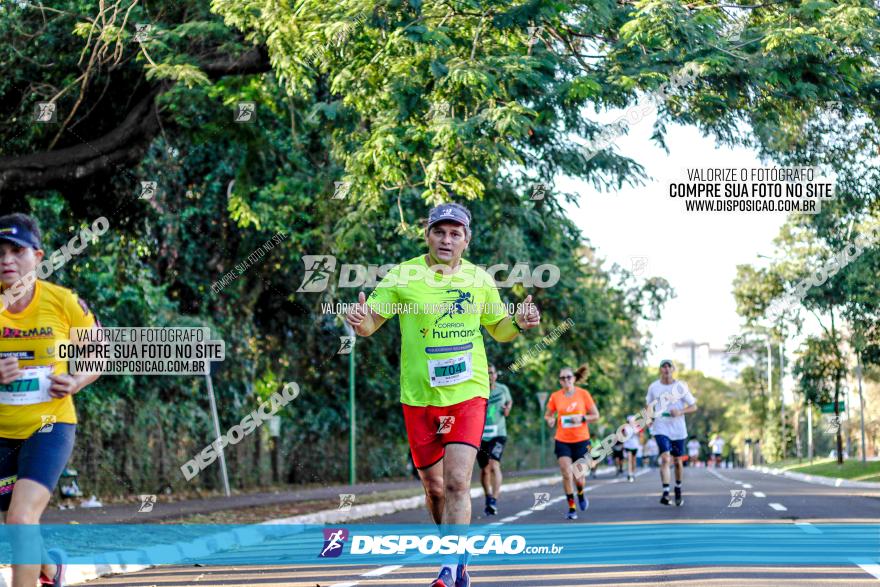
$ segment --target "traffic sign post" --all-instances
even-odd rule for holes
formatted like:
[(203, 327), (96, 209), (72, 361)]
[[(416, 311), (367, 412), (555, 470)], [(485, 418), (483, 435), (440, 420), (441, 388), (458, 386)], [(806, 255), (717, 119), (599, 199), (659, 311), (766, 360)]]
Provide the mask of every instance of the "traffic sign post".
[[(835, 413), (834, 402), (825, 403), (819, 404), (820, 408), (820, 412), (824, 414), (827, 413)], [(839, 401), (838, 404), (839, 406), (838, 413), (843, 414), (845, 410), (845, 401)]]
[(540, 468), (544, 468), (546, 433), (545, 428), (544, 409), (548, 396), (548, 392), (537, 392), (536, 395), (539, 405), (539, 415), (541, 422), (541, 437)]

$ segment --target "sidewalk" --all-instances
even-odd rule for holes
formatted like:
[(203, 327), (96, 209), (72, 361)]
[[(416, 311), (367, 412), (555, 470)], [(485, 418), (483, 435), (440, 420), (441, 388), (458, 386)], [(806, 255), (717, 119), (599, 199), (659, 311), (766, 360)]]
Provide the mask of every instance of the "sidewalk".
[[(284, 491), (253, 493), (166, 502), (161, 501), (164, 496), (157, 496), (158, 501), (150, 512), (140, 512), (140, 501), (122, 504), (114, 504), (99, 508), (76, 508), (72, 510), (60, 510), (55, 506), (48, 507), (41, 520), (41, 524), (112, 524), (157, 523), (197, 514), (206, 514), (228, 510), (260, 506), (330, 500), (339, 503), (339, 494), (353, 494), (357, 496), (355, 503), (362, 503), (364, 498), (385, 492), (405, 490), (421, 491), (421, 484), (417, 479), (361, 483), (353, 485), (342, 484), (308, 489), (292, 489)], [(514, 481), (519, 478), (541, 475), (551, 475), (557, 472), (556, 467), (540, 470), (518, 471), (505, 472), (505, 481)], [(479, 483), (479, 477), (475, 474), (474, 481)]]

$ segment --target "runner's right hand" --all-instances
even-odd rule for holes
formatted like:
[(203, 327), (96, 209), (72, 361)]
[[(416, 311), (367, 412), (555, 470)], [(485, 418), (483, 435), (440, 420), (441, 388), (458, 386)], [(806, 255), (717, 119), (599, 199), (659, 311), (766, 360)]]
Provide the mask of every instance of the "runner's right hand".
[(372, 318), (369, 309), (366, 304), (366, 297), (364, 293), (360, 291), (358, 298), (358, 303), (349, 310), (344, 319), (360, 334), (362, 328), (368, 328), (372, 322)]
[(0, 358), (0, 384), (7, 384), (11, 383), (19, 378), (21, 374), (18, 365), (18, 359), (14, 357), (8, 357), (4, 358)]
[(546, 417), (545, 420), (550, 428), (554, 427), (556, 423), (556, 418), (554, 417)]

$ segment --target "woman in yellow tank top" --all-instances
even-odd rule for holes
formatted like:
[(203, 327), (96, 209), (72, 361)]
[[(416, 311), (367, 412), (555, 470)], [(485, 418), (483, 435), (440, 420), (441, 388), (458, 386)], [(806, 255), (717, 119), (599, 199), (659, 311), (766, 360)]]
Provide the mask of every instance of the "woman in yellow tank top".
[(36, 278), (47, 264), (38, 268), (45, 255), (42, 249), (40, 231), (35, 219), (23, 214), (11, 214), (0, 217), (0, 287), (3, 303), (0, 307), (0, 511), (5, 512), (5, 523), (20, 529), (12, 534), (13, 560), (30, 563), (40, 560), (44, 564), (17, 564), (13, 565), (13, 587), (32, 586), (40, 579), (43, 585), (63, 586), (64, 554), (57, 550), (43, 552), (37, 525), (72, 451), (76, 427), (76, 417), (72, 396), (97, 379), (97, 374), (68, 374), (65, 362), (57, 361), (55, 355), (57, 341), (69, 339), (71, 328), (92, 328), (99, 324), (88, 308), (72, 291)]

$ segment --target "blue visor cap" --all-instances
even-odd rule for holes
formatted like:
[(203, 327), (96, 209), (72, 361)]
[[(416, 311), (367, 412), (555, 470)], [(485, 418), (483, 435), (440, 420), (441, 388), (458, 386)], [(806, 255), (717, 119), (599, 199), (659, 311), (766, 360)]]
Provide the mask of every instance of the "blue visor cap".
[(41, 245), (39, 239), (29, 230), (23, 224), (13, 221), (5, 221), (0, 224), (0, 240), (4, 240), (12, 242), (19, 246), (29, 248), (40, 249)]

